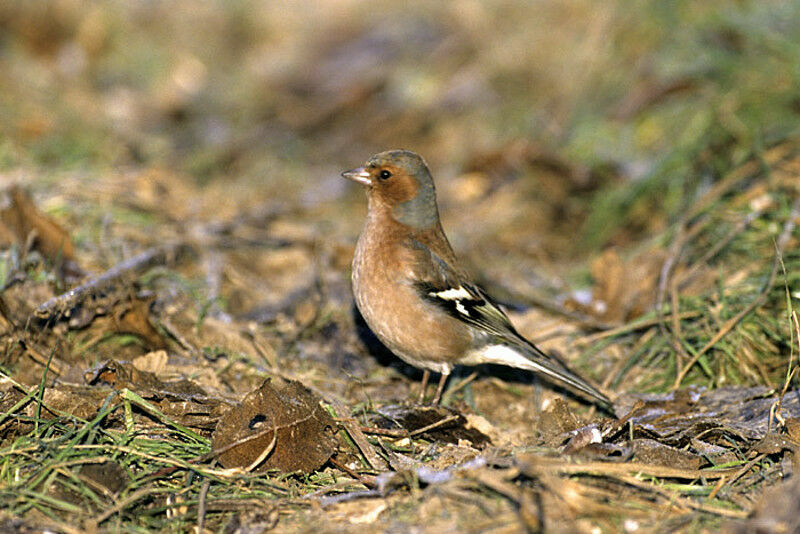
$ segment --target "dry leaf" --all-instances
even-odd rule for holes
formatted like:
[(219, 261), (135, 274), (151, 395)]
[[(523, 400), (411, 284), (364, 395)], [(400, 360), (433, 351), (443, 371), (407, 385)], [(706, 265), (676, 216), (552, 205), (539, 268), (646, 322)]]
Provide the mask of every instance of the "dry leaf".
[(660, 273), (664, 260), (664, 250), (648, 250), (624, 261), (614, 249), (607, 249), (592, 262), (590, 269), (594, 284), (592, 291), (591, 300), (587, 302), (574, 298), (567, 301), (567, 307), (576, 309), (610, 323), (620, 323), (638, 317), (650, 309), (655, 301), (656, 291)]
[(142, 299), (134, 297), (125, 303), (120, 303), (113, 315), (115, 326), (118, 332), (128, 333), (136, 335), (143, 339), (150, 348), (159, 349), (166, 348), (166, 344), (160, 333), (154, 328), (149, 319), (149, 300)]
[(322, 400), (300, 383), (277, 378), (266, 380), (260, 388), (247, 395), (241, 403), (233, 408), (221, 418), (213, 436), (213, 449), (219, 452), (218, 460), (227, 468), (239, 467), (252, 469), (259, 472), (274, 469), (289, 472), (299, 471), (309, 473), (319, 469), (333, 453), (337, 444), (335, 422), (320, 404)]
[(159, 350), (145, 354), (134, 359), (132, 363), (135, 368), (141, 371), (150, 372), (157, 375), (163, 373), (167, 366), (168, 356), (165, 350)]
[(59, 225), (49, 217), (41, 212), (34, 204), (28, 193), (16, 185), (11, 187), (2, 194), (0, 210), (0, 221), (5, 228), (0, 235), (6, 236), (13, 235), (18, 246), (24, 246), (34, 231), (33, 246), (52, 261), (63, 260), (74, 260), (74, 247), (67, 232)]

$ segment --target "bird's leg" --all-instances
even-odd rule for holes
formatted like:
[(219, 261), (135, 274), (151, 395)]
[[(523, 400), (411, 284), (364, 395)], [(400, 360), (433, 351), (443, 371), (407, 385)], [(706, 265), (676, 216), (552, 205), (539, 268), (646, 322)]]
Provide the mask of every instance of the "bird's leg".
[(442, 372), (438, 386), (434, 397), (432, 403), (434, 405), (438, 405), (441, 399), (441, 396), (450, 373), (448, 372)]
[(421, 383), (419, 395), (418, 399), (418, 403), (421, 404), (423, 403), (427, 386), (429, 380), (430, 372), (429, 370), (425, 369), (423, 375)]

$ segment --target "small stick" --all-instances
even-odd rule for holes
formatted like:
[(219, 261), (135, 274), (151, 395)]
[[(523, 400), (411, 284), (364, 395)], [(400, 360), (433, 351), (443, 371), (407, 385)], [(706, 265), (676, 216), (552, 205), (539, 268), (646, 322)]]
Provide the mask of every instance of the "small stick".
[(357, 473), (341, 462), (340, 462), (333, 457), (329, 458), (329, 462), (336, 467), (349, 475), (360, 482), (365, 486), (370, 489), (374, 489), (376, 485), (375, 481), (363, 476)]
[(209, 490), (211, 481), (207, 479), (203, 482), (198, 498), (197, 529), (198, 534), (203, 534), (206, 511), (206, 502), (207, 494)]
[(124, 499), (118, 502), (112, 507), (105, 510), (95, 518), (87, 520), (84, 524), (84, 529), (89, 532), (96, 532), (99, 525), (113, 515), (123, 510), (137, 501), (145, 497), (156, 494), (165, 493), (170, 493), (174, 491), (170, 488), (154, 488), (148, 486), (133, 492)]
[(380, 435), (394, 438), (413, 437), (417, 435), (422, 434), (458, 419), (459, 415), (457, 414), (453, 414), (433, 423), (412, 431), (409, 431), (405, 429), (387, 429), (367, 427), (360, 427), (360, 430), (367, 434)]
[(453, 414), (433, 423), (413, 431), (409, 432), (409, 436), (412, 437), (429, 431), (444, 425), (457, 419), (458, 419), (459, 415), (457, 414)]
[(654, 493), (671, 502), (685, 509), (693, 509), (720, 516), (738, 519), (743, 519), (748, 516), (748, 512), (712, 506), (683, 497), (675, 493), (659, 487), (653, 483), (641, 480), (635, 477), (628, 476), (619, 477), (617, 479), (634, 487)]
[(523, 455), (517, 459), (521, 471), (528, 476), (550, 473), (561, 474), (585, 474), (597, 476), (615, 476), (619, 475), (648, 476), (663, 478), (675, 478), (687, 480), (699, 479), (703, 477), (708, 480), (716, 480), (723, 476), (729, 476), (740, 470), (735, 468), (717, 469), (686, 469), (664, 466), (631, 462), (612, 462), (590, 461), (582, 463), (570, 463), (559, 458), (535, 457), (530, 461)]
[[(782, 426), (786, 426), (785, 420), (781, 414), (781, 408), (783, 399), (796, 372), (799, 368), (793, 365), (794, 354), (792, 350), (788, 364), (787, 376), (786, 378), (778, 400), (773, 403), (770, 409), (770, 416), (768, 420), (768, 433), (770, 432), (773, 419), (777, 419)], [(796, 311), (792, 310), (791, 315), (791, 319), (798, 344), (800, 345), (800, 323)], [(785, 267), (784, 268), (784, 277), (786, 276)]]
[(371, 427), (361, 426), (360, 430), (366, 434), (386, 436), (387, 437), (397, 438), (408, 437), (409, 435), (408, 431), (404, 429), (387, 429)]
[(708, 495), (707, 500), (710, 501), (714, 499), (725, 484), (727, 480), (726, 476), (722, 476), (717, 482), (712, 490), (712, 492)]
[(443, 402), (449, 399), (456, 393), (465, 387), (476, 379), (478, 375), (478, 371), (473, 371), (471, 374), (460, 381), (454, 386), (447, 391), (443, 397)]
[[(683, 363), (688, 356), (683, 348), (681, 323), (678, 317), (680, 310), (679, 308), (680, 304), (676, 284), (674, 280), (670, 280), (670, 297), (672, 310), (671, 319), (671, 341), (676, 350), (676, 364), (677, 372), (681, 373)], [(660, 322), (660, 326), (664, 324)]]
[(672, 288), (671, 296), (673, 325), (680, 325), (679, 321), (675, 318), (679, 311), (676, 307), (678, 300), (672, 280), (672, 275), (675, 268), (679, 263), (685, 247), (700, 231), (704, 227), (705, 217), (687, 230), (688, 218), (684, 217), (678, 225), (677, 233), (669, 249), (668, 255), (662, 266), (659, 276), (656, 298), (654, 308), (659, 319), (658, 328), (663, 337), (669, 339), (670, 343), (675, 351), (676, 357), (677, 374), (682, 373), (682, 365), (689, 357), (679, 339), (679, 331), (667, 332), (666, 320), (663, 313), (663, 305), (668, 289)]
[(761, 453), (756, 456), (749, 461), (731, 477), (727, 484), (731, 486), (754, 467), (757, 463), (764, 459), (767, 454)]
[(360, 426), (355, 424), (354, 420), (349, 414), (344, 406), (339, 401), (333, 401), (329, 403), (333, 409), (339, 422), (358, 448), (371, 468), (381, 471), (388, 470), (387, 464), (375, 450), (361, 430)]
[(151, 248), (140, 254), (117, 264), (105, 272), (70, 290), (49, 300), (38, 307), (33, 313), (33, 317), (39, 320), (47, 320), (57, 316), (62, 316), (89, 298), (99, 294), (106, 290), (120, 279), (130, 274), (137, 273), (156, 265), (166, 263), (189, 249), (187, 245), (180, 243)]
[(762, 159), (753, 159), (731, 171), (727, 174), (719, 181), (709, 188), (702, 198), (695, 202), (690, 210), (687, 219), (693, 218), (710, 207), (714, 202), (736, 186), (741, 181), (752, 176), (766, 165), (773, 166), (788, 155), (792, 154), (794, 150), (794, 143), (790, 142), (784, 142), (771, 148), (764, 153)]
[(46, 356), (32, 343), (28, 341), (20, 340), (19, 341), (26, 353), (30, 358), (44, 367), (57, 376), (61, 376), (68, 367), (67, 365), (54, 355)]
[(200, 350), (190, 343), (175, 327), (170, 320), (165, 317), (161, 317), (159, 320), (159, 324), (166, 332), (170, 336), (177, 342), (179, 346), (190, 354), (195, 355), (199, 354)]

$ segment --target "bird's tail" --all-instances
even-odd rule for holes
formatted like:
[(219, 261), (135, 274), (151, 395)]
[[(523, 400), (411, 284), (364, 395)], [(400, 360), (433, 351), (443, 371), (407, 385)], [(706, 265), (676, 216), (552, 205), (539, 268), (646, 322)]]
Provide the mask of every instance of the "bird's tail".
[(537, 347), (520, 336), (518, 340), (514, 339), (512, 343), (507, 344), (507, 348), (519, 354), (525, 358), (503, 358), (503, 364), (540, 373), (553, 380), (569, 386), (580, 391), (589, 397), (597, 404), (614, 414), (613, 405), (609, 398), (570, 369), (561, 361), (544, 353)]

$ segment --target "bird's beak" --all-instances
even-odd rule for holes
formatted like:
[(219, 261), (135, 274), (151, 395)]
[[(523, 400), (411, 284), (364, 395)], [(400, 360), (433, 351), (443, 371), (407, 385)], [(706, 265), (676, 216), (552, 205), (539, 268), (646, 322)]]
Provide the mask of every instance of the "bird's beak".
[(355, 169), (343, 172), (342, 176), (348, 179), (358, 183), (365, 186), (371, 186), (370, 174), (365, 167), (360, 167)]

